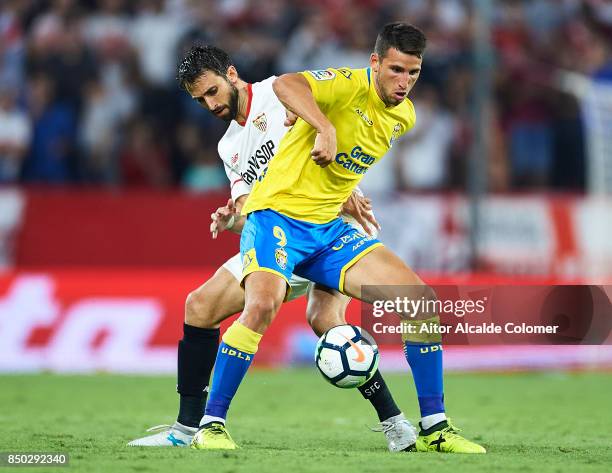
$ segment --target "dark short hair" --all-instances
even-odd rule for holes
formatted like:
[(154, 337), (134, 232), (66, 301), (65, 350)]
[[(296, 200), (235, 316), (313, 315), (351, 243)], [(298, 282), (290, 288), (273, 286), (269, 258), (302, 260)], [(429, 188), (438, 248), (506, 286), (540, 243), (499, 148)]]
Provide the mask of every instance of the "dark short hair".
[(395, 22), (385, 25), (378, 35), (375, 45), (374, 51), (381, 59), (385, 57), (389, 48), (394, 48), (403, 53), (413, 55), (422, 58), (426, 45), (426, 38), (422, 31), (416, 27), (407, 23), (399, 22)]
[(179, 65), (177, 78), (180, 87), (186, 90), (186, 87), (192, 85), (205, 71), (211, 71), (221, 76), (225, 76), (229, 67), (233, 64), (228, 54), (220, 48), (209, 45), (204, 46), (193, 46), (183, 59)]

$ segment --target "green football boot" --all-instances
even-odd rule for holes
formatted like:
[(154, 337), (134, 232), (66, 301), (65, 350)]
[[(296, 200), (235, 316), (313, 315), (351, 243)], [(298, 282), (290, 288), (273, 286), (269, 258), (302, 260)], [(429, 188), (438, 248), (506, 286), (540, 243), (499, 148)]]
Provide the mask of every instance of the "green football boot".
[(238, 447), (223, 424), (216, 422), (214, 422), (200, 429), (195, 435), (191, 443), (191, 448), (195, 449), (210, 450), (230, 450), (237, 449)]
[(439, 423), (433, 426), (429, 429), (420, 431), (416, 441), (416, 448), (418, 452), (464, 453), (475, 454), (482, 454), (486, 453), (486, 449), (482, 446), (468, 440), (457, 433), (459, 430), (452, 425), (449, 418), (447, 420)]

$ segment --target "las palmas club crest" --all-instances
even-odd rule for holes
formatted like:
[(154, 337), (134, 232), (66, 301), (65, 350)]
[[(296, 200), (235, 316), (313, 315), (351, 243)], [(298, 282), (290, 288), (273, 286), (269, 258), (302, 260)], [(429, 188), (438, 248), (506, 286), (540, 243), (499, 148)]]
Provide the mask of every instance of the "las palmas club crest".
[(394, 128), (392, 134), (391, 138), (389, 143), (390, 147), (393, 146), (394, 142), (398, 140), (400, 135), (401, 129), (401, 124), (399, 123), (397, 123)]
[(267, 128), (267, 121), (265, 113), (262, 113), (256, 117), (252, 122), (253, 122), (254, 126), (262, 132), (265, 132)]
[(288, 254), (284, 248), (276, 248), (275, 252), (275, 256), (276, 262), (281, 269), (286, 269), (287, 265)]

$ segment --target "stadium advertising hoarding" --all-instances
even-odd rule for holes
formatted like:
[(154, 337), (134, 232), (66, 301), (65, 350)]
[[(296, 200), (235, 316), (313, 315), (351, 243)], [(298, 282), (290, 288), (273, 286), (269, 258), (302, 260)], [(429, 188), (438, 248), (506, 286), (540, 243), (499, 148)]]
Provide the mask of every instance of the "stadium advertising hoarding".
[[(201, 209), (217, 208), (228, 200), (224, 194), (193, 195), (175, 192), (163, 193), (133, 191), (117, 194), (100, 191), (7, 190), (0, 193), (0, 265), (7, 266), (44, 268), (61, 266), (132, 267), (186, 267), (220, 265), (238, 250), (238, 240), (235, 235), (224, 235), (216, 240), (210, 239), (208, 213)], [(596, 278), (595, 282), (602, 283), (612, 276), (612, 218), (612, 199), (519, 195), (491, 197), (483, 205), (481, 264), (490, 271), (504, 274), (550, 276), (560, 278)], [(400, 195), (389, 198), (374, 198), (374, 205), (377, 218), (382, 225), (381, 240), (416, 270), (434, 273), (465, 272), (469, 267), (468, 201), (464, 197), (449, 195)], [(64, 216), (60, 224), (56, 215)]]
[[(560, 278), (595, 278), (595, 282), (607, 282), (612, 275), (612, 239), (606, 237), (612, 232), (612, 201), (604, 198), (587, 198), (568, 196), (515, 195), (491, 197), (482, 203), (480, 258), (481, 266), (489, 271), (503, 274), (549, 276)], [(382, 226), (381, 240), (412, 266), (422, 271), (444, 273), (466, 271), (469, 267), (469, 203), (463, 196), (433, 195), (426, 196), (400, 195), (388, 200), (382, 199), (376, 202), (376, 215)]]
[[(18, 267), (0, 274), (0, 371), (54, 371), (175, 372), (176, 344), (181, 335), (185, 296), (213, 274), (214, 269), (237, 251), (236, 237), (209, 240), (206, 215), (194, 220), (201, 208), (212, 208), (225, 201), (222, 195), (192, 196), (131, 191), (118, 200), (116, 195), (97, 191), (4, 190), (0, 195), (0, 247), (5, 265)], [(516, 280), (517, 274), (526, 283), (551, 285), (558, 284), (609, 283), (612, 260), (610, 201), (569, 197), (550, 198), (541, 196), (495, 197), (485, 203), (482, 261), (492, 272), (505, 273), (507, 277), (463, 274), (467, 264), (467, 204), (464, 198), (446, 195), (416, 196), (405, 195), (377, 204), (377, 216), (383, 227), (381, 239), (424, 276), (429, 284), (502, 285)], [(611, 362), (605, 348), (578, 346), (527, 347), (519, 351), (510, 345), (486, 346), (477, 347), (448, 346), (445, 362), (448, 369), (502, 369), (509, 368), (605, 366)], [(286, 305), (269, 330), (255, 363), (270, 366), (302, 361), (310, 364), (316, 340), (305, 321), (305, 304), (302, 299)], [(382, 343), (382, 368), (402, 369), (406, 364), (398, 345)], [(354, 303), (349, 307), (349, 320), (359, 324), (360, 307)], [(55, 216), (62, 214), (71, 225), (59, 224)], [(153, 210), (143, 215), (142, 208)]]
[[(11, 273), (0, 277), (0, 372), (34, 372), (46, 370), (62, 372), (174, 373), (176, 368), (176, 343), (180, 340), (186, 294), (212, 275), (214, 268), (202, 270), (61, 270)], [(494, 344), (471, 343), (468, 335), (446, 345), (445, 365), (451, 370), (477, 370), (612, 367), (612, 351), (610, 346), (572, 345), (543, 346), (540, 339), (536, 345), (518, 347), (506, 339)], [(295, 363), (311, 364), (316, 340), (305, 320), (305, 302), (303, 298), (285, 305), (266, 335), (255, 360), (258, 366), (284, 366)], [(359, 304), (353, 301), (346, 316), (350, 322), (367, 326), (375, 336), (381, 348), (381, 367), (386, 370), (402, 370), (405, 365), (398, 334), (378, 334), (362, 321)], [(483, 284), (484, 279), (499, 285), (507, 283), (508, 278), (472, 278), (472, 285)], [(452, 284), (449, 278), (425, 278), (433, 284)]]

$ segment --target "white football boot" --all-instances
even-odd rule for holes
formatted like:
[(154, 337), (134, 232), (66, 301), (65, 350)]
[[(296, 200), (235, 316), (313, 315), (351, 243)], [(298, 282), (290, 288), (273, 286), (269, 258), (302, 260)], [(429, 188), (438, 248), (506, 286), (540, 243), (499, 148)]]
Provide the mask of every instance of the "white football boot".
[(158, 432), (151, 435), (136, 439), (128, 443), (127, 446), (140, 447), (188, 447), (192, 440), (198, 429), (182, 425), (178, 421), (171, 425), (160, 425), (149, 428), (146, 432)]
[(387, 441), (389, 451), (393, 453), (404, 451), (415, 451), (415, 446), (418, 433), (416, 429), (405, 417), (402, 412), (398, 415), (381, 422), (376, 426), (371, 428), (372, 431), (384, 433)]

